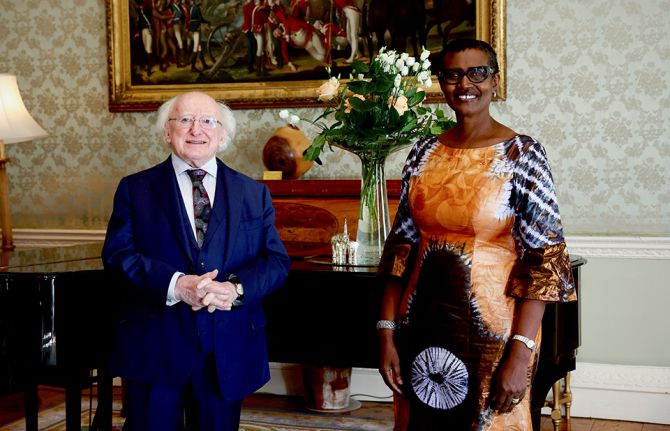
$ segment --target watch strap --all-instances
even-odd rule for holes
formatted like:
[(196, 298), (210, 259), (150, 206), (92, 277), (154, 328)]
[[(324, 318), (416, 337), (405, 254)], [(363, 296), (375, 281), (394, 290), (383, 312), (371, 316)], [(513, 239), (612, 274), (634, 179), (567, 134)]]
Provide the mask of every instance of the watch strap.
[(511, 340), (516, 340), (521, 342), (532, 351), (535, 351), (536, 344), (535, 341), (529, 338), (519, 334), (514, 334), (511, 338), (513, 339)]

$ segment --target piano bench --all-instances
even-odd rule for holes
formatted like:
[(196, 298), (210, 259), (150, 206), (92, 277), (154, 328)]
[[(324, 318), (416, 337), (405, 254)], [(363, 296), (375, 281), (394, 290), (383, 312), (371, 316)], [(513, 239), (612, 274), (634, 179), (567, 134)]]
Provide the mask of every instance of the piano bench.
[(568, 431), (570, 428), (570, 410), (572, 399), (572, 394), (570, 384), (570, 372), (568, 372), (565, 377), (565, 378), (557, 380), (552, 387), (552, 398), (545, 400), (544, 407), (551, 407), (551, 417), (554, 427), (554, 431), (560, 431), (562, 427), (563, 421), (561, 410), (561, 406), (564, 406), (565, 412), (565, 421)]

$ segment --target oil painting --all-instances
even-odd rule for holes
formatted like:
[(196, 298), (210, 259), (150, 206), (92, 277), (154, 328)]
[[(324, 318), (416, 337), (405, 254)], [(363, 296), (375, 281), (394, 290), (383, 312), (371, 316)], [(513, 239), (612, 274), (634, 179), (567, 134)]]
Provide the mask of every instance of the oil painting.
[[(315, 89), (330, 76), (348, 77), (354, 61), (369, 62), (383, 46), (418, 57), (423, 49), (428, 49), (435, 56), (449, 39), (464, 37), (476, 37), (491, 42), (501, 58), (502, 87), (497, 98), (504, 98), (504, 2), (476, 0), (124, 0), (107, 0), (110, 112), (154, 110), (164, 100), (181, 92), (199, 89), (224, 100), (234, 108), (253, 108), (310, 106), (316, 102)], [(441, 101), (439, 87), (435, 82), (427, 92), (429, 102)]]

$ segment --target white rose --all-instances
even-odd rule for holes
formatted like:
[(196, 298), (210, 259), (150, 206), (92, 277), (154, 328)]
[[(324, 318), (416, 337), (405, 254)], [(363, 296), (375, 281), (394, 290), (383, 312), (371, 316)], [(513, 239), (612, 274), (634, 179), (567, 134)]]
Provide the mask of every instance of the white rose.
[(398, 88), (400, 86), (402, 79), (401, 75), (399, 74), (397, 74), (394, 79), (394, 88)]
[(409, 73), (409, 67), (405, 66), (401, 69), (400, 74), (403, 76), (407, 76)]
[(289, 116), (289, 111), (284, 109), (279, 112), (279, 117), (282, 119), (287, 119)]
[(432, 63), (428, 60), (424, 60), (422, 64), (422, 69), (424, 70), (428, 70), (430, 68), (431, 64)]
[(410, 57), (406, 59), (405, 62), (408, 67), (412, 67), (415, 63), (416, 61), (414, 57)]
[(396, 60), (395, 65), (398, 69), (402, 69), (403, 68), (405, 64), (402, 58), (400, 58)]
[(424, 49), (421, 54), (420, 56), (420, 60), (424, 61), (425, 60), (430, 56), (430, 51), (425, 49)]
[(318, 100), (323, 101), (329, 101), (333, 99), (337, 94), (339, 87), (339, 82), (336, 77), (332, 77), (320, 86), (317, 90)]

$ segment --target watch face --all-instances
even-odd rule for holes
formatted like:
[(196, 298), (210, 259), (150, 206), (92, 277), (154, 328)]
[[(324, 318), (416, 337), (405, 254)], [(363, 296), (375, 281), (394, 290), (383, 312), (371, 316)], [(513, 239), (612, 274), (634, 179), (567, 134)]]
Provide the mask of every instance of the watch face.
[(235, 283), (236, 291), (239, 296), (244, 295), (244, 291), (243, 286), (241, 283)]

